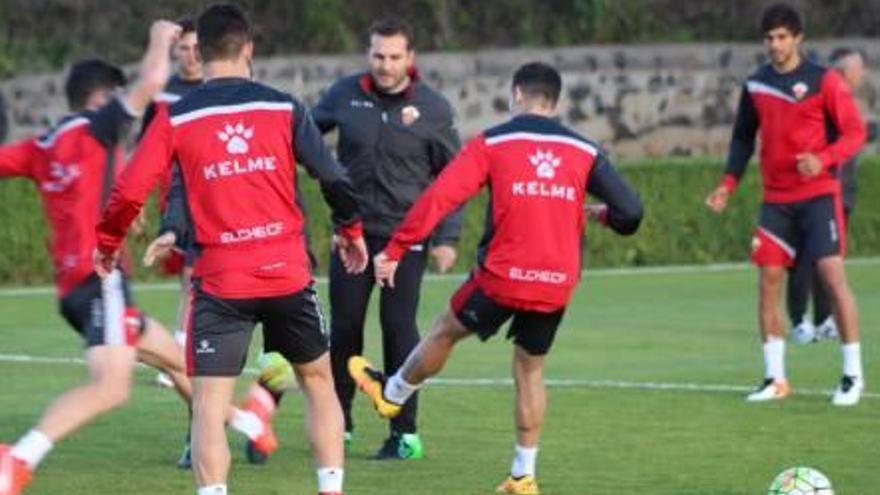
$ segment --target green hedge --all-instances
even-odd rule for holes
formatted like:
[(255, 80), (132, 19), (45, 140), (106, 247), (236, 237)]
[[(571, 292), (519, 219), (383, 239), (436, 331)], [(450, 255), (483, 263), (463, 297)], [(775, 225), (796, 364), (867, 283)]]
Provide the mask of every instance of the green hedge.
[[(646, 205), (646, 216), (640, 231), (633, 237), (621, 238), (595, 225), (587, 227), (587, 265), (594, 267), (608, 267), (703, 263), (747, 260), (760, 197), (757, 167), (753, 165), (740, 189), (732, 199), (729, 210), (720, 216), (710, 213), (703, 205), (704, 196), (716, 183), (720, 174), (720, 161), (709, 159), (672, 160), (661, 159), (621, 165), (622, 173), (640, 193)], [(27, 181), (10, 180), (0, 182), (0, 246), (0, 283), (46, 283), (51, 281), (51, 269), (45, 247), (46, 227), (35, 188)], [(862, 159), (859, 176), (860, 197), (852, 220), (849, 252), (854, 256), (880, 255), (880, 198), (869, 193), (876, 186), (880, 187), (880, 156)], [(328, 210), (321, 198), (315, 183), (304, 174), (300, 174), (311, 220), (312, 246), (319, 258), (321, 273), (326, 270), (329, 243)], [(476, 245), (482, 233), (486, 199), (484, 194), (467, 205), (457, 270), (465, 270), (472, 265)], [(143, 237), (131, 239), (135, 256), (139, 256), (148, 239)], [(155, 207), (150, 204), (151, 232), (155, 229)], [(149, 270), (139, 269), (139, 278), (150, 278), (155, 275)]]
[[(751, 234), (755, 225), (760, 198), (760, 175), (756, 163), (751, 165), (742, 184), (730, 201), (727, 211), (720, 215), (710, 212), (704, 205), (705, 196), (717, 183), (721, 170), (721, 162), (703, 159), (683, 161), (660, 160), (622, 167), (624, 176), (639, 190), (646, 207), (646, 217), (638, 233), (632, 237), (620, 238), (595, 226), (588, 228), (588, 265), (593, 266), (631, 266), (748, 261), (751, 247)], [(880, 157), (869, 157), (861, 161), (858, 179), (859, 190), (866, 192), (859, 195), (851, 227), (848, 253), (853, 256), (880, 255), (880, 199), (869, 192), (876, 186), (880, 186)]]

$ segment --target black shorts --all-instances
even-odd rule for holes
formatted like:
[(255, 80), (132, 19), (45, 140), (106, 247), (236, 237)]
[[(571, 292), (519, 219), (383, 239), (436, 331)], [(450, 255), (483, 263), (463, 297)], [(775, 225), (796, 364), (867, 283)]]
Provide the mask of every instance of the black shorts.
[(193, 285), (194, 294), (187, 330), (187, 371), (192, 376), (238, 376), (244, 367), (252, 333), (257, 322), (262, 324), (265, 352), (278, 352), (293, 364), (309, 363), (319, 357), (329, 349), (325, 320), (314, 288), (310, 286), (298, 292), (284, 296), (247, 299), (229, 299), (221, 298), (202, 292), (195, 281)]
[(127, 278), (117, 270), (113, 272), (103, 280), (94, 273), (59, 301), (61, 315), (84, 339), (87, 347), (107, 345), (122, 345), (135, 346), (146, 327), (145, 315), (134, 306)]
[(752, 261), (759, 266), (792, 266), (797, 258), (813, 262), (825, 257), (843, 255), (846, 232), (842, 204), (839, 197), (826, 195), (804, 201), (792, 203), (765, 203), (761, 205), (759, 225), (752, 241)]
[(512, 322), (507, 333), (507, 339), (512, 339), (515, 344), (521, 347), (530, 355), (544, 355), (549, 351), (555, 338), (556, 333), (566, 308), (550, 313), (520, 310), (502, 305), (485, 294), (474, 279), (470, 277), (451, 298), (450, 304), (455, 315), (464, 326), (484, 341), (495, 335), (503, 324), (512, 317)]

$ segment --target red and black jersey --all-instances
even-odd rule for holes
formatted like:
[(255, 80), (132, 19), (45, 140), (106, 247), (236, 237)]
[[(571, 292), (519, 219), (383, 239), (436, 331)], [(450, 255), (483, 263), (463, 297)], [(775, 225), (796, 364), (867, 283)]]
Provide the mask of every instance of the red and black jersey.
[(131, 161), (114, 189), (98, 230), (100, 250), (109, 254), (116, 250), (128, 226), (142, 206), (152, 188), (167, 172), (173, 162), (178, 163), (194, 228), (198, 254), (194, 266), (194, 273), (206, 293), (223, 298), (250, 298), (278, 296), (297, 292), (313, 280), (304, 235), (303, 214), (296, 201), (296, 163), (301, 163), (311, 175), (321, 181), (322, 191), (333, 209), (335, 222), (349, 236), (359, 236), (360, 223), (354, 194), (344, 171), (332, 157), (304, 106), (290, 95), (245, 79), (221, 78), (208, 81), (186, 97), (166, 108), (160, 107)]
[(635, 231), (642, 217), (642, 207), (637, 195), (616, 173), (605, 156), (595, 144), (579, 136), (557, 122), (541, 116), (527, 114), (516, 117), (506, 123), (491, 129), (469, 142), (417, 201), (393, 236), (385, 251), (391, 260), (399, 260), (410, 246), (424, 239), (448, 213), (487, 186), (491, 193), (486, 219), (486, 229), (478, 256), (479, 265), (474, 275), (482, 290), (497, 302), (516, 309), (551, 312), (566, 305), (580, 277), (581, 241), (585, 218), (583, 206), (587, 192), (608, 203), (607, 224), (619, 233), (629, 234)]
[[(766, 65), (746, 80), (740, 100), (723, 184), (733, 191), (741, 177), (754, 150), (756, 137), (760, 131), (760, 164), (763, 181), (765, 201), (776, 203), (796, 202), (822, 195), (839, 193), (838, 170), (846, 162), (856, 155), (866, 140), (866, 130), (853, 97), (848, 87), (837, 72), (806, 60), (796, 69), (788, 73), (779, 73), (770, 65)], [(814, 153), (822, 160), (823, 171), (817, 176), (808, 179), (801, 176), (796, 167), (796, 156), (802, 153)]]
[(84, 112), (67, 117), (51, 130), (36, 139), (28, 139), (0, 148), (0, 177), (24, 177), (32, 180), (40, 193), (50, 232), (49, 247), (52, 257), (59, 296), (63, 296), (93, 273), (93, 254), (97, 243), (94, 227), (120, 168), (115, 165), (125, 163), (120, 144), (134, 118), (119, 100), (115, 99), (96, 112)]

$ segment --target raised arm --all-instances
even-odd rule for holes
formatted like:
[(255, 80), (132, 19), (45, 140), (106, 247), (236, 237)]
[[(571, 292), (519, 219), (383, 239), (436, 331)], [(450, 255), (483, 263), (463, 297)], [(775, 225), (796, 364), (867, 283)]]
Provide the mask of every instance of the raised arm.
[(158, 20), (153, 23), (150, 30), (149, 45), (141, 61), (138, 79), (122, 99), (130, 113), (138, 116), (142, 115), (154, 96), (164, 88), (171, 72), (170, 50), (180, 35), (181, 29), (177, 24), (164, 20)]

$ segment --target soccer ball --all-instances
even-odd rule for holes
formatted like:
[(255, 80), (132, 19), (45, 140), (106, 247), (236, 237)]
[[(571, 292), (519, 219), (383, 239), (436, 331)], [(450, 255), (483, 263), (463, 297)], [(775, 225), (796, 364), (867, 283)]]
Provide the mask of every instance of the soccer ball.
[(823, 474), (817, 470), (807, 467), (793, 467), (787, 469), (778, 475), (773, 481), (769, 488), (768, 495), (834, 495), (834, 491), (828, 478)]
[(293, 387), (294, 381), (294, 373), (291, 365), (279, 352), (270, 352), (261, 354), (258, 361), (260, 372), (260, 380), (264, 383), (274, 392), (280, 392)]

